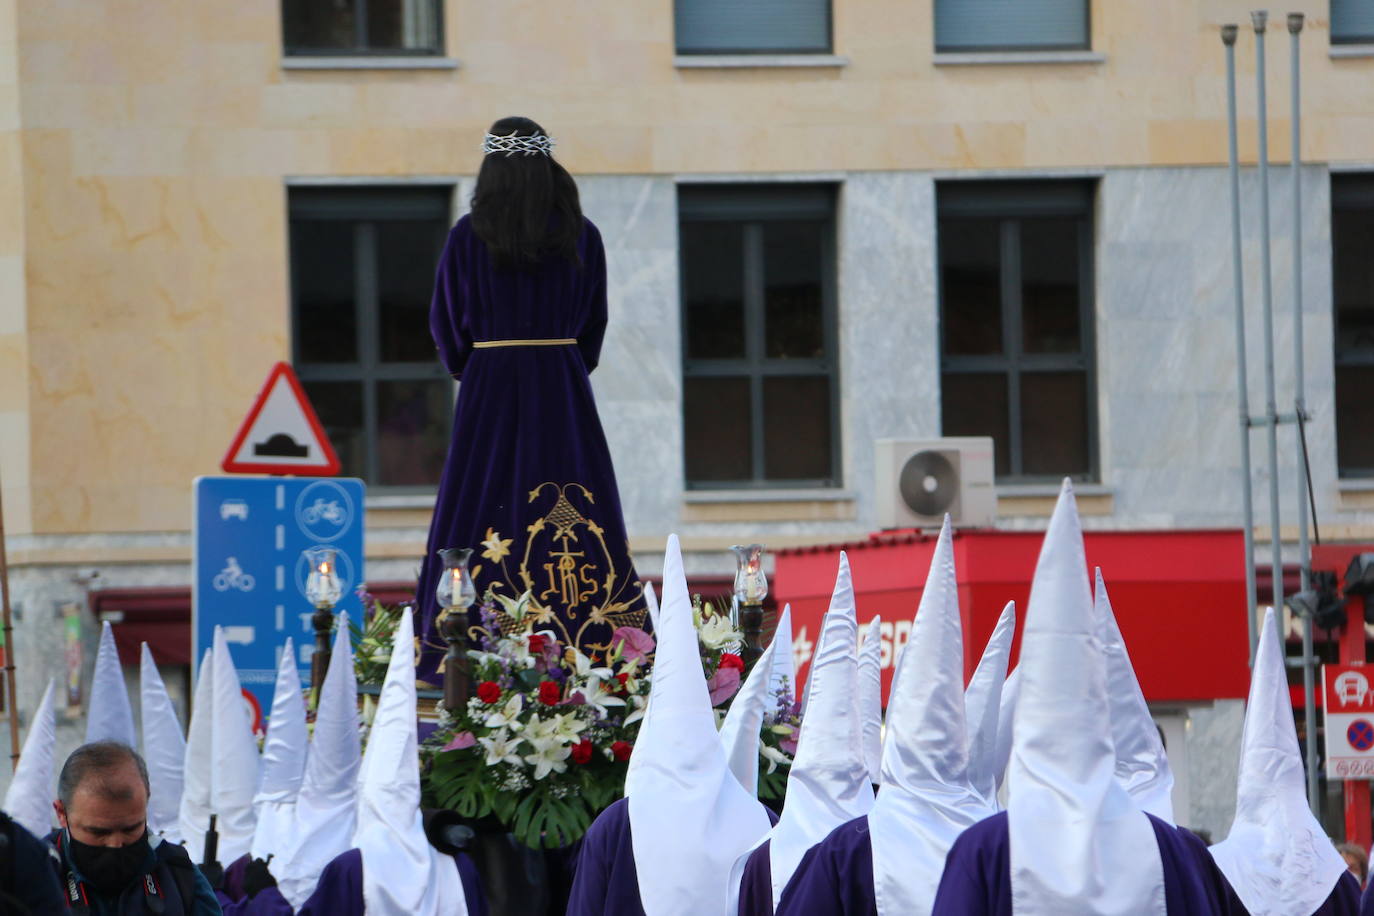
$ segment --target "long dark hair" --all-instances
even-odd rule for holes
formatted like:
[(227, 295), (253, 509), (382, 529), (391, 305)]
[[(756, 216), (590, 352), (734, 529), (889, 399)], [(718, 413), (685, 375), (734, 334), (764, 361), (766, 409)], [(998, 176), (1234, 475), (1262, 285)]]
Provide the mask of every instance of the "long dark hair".
[[(582, 231), (582, 215), (577, 187), (571, 175), (550, 155), (538, 152), (506, 154), (498, 152), (484, 156), (471, 201), (471, 227), (486, 245), (496, 267), (521, 269), (533, 266), (551, 255), (578, 261), (577, 243)], [(507, 117), (494, 122), (488, 133), (500, 136), (548, 136), (540, 125), (525, 117)]]

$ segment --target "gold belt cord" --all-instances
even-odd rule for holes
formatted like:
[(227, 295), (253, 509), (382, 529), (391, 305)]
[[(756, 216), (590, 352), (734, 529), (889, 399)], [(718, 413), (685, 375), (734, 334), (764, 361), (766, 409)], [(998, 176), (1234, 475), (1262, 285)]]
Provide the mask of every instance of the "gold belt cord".
[(559, 338), (555, 339), (514, 339), (475, 341), (472, 346), (477, 349), (520, 347), (559, 346), (575, 345), (578, 341), (574, 338)]

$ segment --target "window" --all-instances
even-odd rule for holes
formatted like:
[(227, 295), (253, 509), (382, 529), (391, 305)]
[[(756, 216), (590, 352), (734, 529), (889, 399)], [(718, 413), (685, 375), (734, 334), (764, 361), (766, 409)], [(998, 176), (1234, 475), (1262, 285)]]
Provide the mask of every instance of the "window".
[(935, 42), (937, 51), (958, 52), (1008, 50), (1057, 50), (1086, 49), (1090, 48), (1089, 0), (935, 0)]
[(1333, 175), (1331, 193), (1332, 204), (1331, 229), (1333, 266), (1336, 432), (1339, 475), (1344, 478), (1374, 477), (1374, 369), (1374, 261), (1369, 254), (1374, 248), (1374, 175)]
[(442, 53), (442, 0), (283, 0), (284, 49), (287, 55), (357, 55), (375, 54), (398, 55), (437, 55)]
[(830, 486), (839, 480), (836, 392), (834, 190), (825, 185), (791, 185), (784, 187), (697, 186), (679, 188), (683, 334), (685, 464), (687, 487)]
[(674, 0), (676, 48), (678, 54), (803, 53), (829, 53), (831, 49), (831, 19), (830, 0)]
[(304, 188), (290, 190), (290, 252), (295, 368), (341, 460), (343, 474), (362, 477), (372, 486), (432, 488), (441, 475), (451, 424), (453, 384), (439, 362), (427, 323), (435, 270), (450, 223), (450, 189)]
[(1374, 43), (1374, 5), (1367, 0), (1331, 0), (1330, 9), (1330, 40), (1332, 44), (1351, 43)]
[(1092, 365), (1092, 317), (1091, 184), (1080, 182), (946, 182), (937, 186), (943, 433), (948, 436), (992, 436), (995, 444), (995, 470), (999, 481), (1055, 481), (1064, 476), (1092, 480), (1096, 472), (1095, 395)]

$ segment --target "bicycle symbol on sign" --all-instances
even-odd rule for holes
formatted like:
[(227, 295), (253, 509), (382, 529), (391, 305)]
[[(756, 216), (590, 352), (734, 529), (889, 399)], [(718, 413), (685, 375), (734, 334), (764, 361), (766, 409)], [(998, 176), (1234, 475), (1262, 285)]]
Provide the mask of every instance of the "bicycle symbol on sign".
[(254, 588), (255, 580), (253, 576), (243, 571), (238, 562), (236, 557), (231, 556), (227, 558), (225, 568), (213, 578), (212, 585), (215, 590), (222, 592), (235, 588), (248, 593)]
[(305, 524), (312, 525), (322, 520), (341, 526), (345, 520), (345, 511), (339, 504), (337, 500), (326, 500), (318, 497), (311, 506), (305, 508), (302, 514)]

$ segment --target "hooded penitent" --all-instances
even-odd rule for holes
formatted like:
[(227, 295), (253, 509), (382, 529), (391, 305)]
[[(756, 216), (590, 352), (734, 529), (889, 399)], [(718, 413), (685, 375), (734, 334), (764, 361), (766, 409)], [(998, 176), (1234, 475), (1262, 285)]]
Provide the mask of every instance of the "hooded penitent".
[(1171, 796), (1174, 780), (1163, 744), (1138, 682), (1110, 603), (1100, 568), (1095, 577), (1095, 603), (1100, 637), (1105, 653), (1112, 732), (1116, 758), (1115, 772), (1118, 780), (1143, 810), (1173, 824), (1174, 820)]
[(999, 739), (998, 730), (1002, 693), (1015, 625), (1015, 602), (1007, 602), (965, 692), (965, 712), (969, 736), (969, 781), (986, 803), (997, 806), (997, 786), (1001, 767), (997, 754)]
[(1067, 913), (1120, 914), (1162, 916), (1166, 913), (1161, 859), (1152, 824), (1116, 779), (1104, 656), (1098, 634), (1078, 516), (1071, 485), (1065, 481), (1042, 547), (1032, 584), (1018, 667), (1020, 679), (1009, 773), (1008, 824), (1013, 911), (1019, 916), (1060, 916)]
[(1327, 900), (1346, 866), (1306, 802), (1304, 772), (1294, 723), (1283, 653), (1276, 632), (1273, 609), (1267, 610), (1253, 667), (1242, 741), (1235, 817), (1227, 839), (1209, 848), (1214, 859), (1251, 916), (1288, 916), (1314, 913)]
[(999, 706), (994, 765), (1001, 804), (1005, 802), (1006, 788), (1006, 777), (1011, 751), (1016, 703), (1019, 696), (1020, 671), (1019, 666), (1008, 674), (1002, 689)]
[(54, 749), (56, 738), (56, 723), (53, 703), (54, 683), (50, 680), (30, 724), (17, 765), (4, 799), (4, 812), (35, 836), (43, 837), (52, 829), (55, 767), (54, 762)]
[(858, 672), (859, 684), (859, 701), (864, 759), (871, 783), (875, 785), (880, 783), (882, 732), (881, 653), (881, 617), (874, 617), (868, 626), (865, 637), (860, 648)]
[(91, 687), (87, 713), (86, 743), (105, 740), (117, 741), (135, 749), (138, 745), (131, 707), (110, 623), (104, 620)]
[(797, 751), (788, 777), (785, 806), (780, 819), (769, 836), (769, 852), (774, 906), (805, 852), (841, 824), (867, 814), (874, 804), (872, 784), (864, 757), (858, 690), (857, 624), (850, 569), (846, 555), (841, 552), (837, 579), (828, 612), (823, 618), (819, 644), (808, 678), (809, 706), (802, 723)]
[(768, 690), (769, 695), (776, 696), (785, 687), (790, 690), (790, 695), (794, 700), (796, 696), (796, 660), (794, 654), (794, 644), (790, 611), (788, 604), (780, 617), (773, 638), (774, 644), (778, 647), (773, 659), (773, 671)]
[(880, 916), (921, 916), (930, 912), (948, 850), (961, 831), (994, 812), (973, 788), (968, 777), (968, 742), (964, 708), (962, 635), (950, 523), (947, 516), (936, 545), (912, 631), (894, 676), (882, 754), (881, 789), (868, 819), (873, 856), (875, 902)]
[[(776, 634), (768, 647), (755, 662), (744, 684), (732, 702), (720, 730), (720, 738), (730, 769), (742, 786), (751, 794), (757, 794), (761, 725), (768, 708), (776, 701), (776, 697), (768, 693), (771, 677), (774, 654), (780, 651), (790, 652), (790, 646), (782, 646)], [(790, 619), (790, 607), (784, 611), (782, 620)]]
[(284, 861), (278, 874), (280, 892), (298, 909), (312, 892), (323, 869), (333, 858), (350, 848), (356, 824), (357, 779), (361, 758), (356, 681), (346, 614), (340, 614), (329, 664), (317, 706), (314, 730), (296, 803), (290, 840), (282, 851)]
[(407, 606), (396, 629), (393, 650), (359, 774), (357, 826), (352, 844), (362, 852), (364, 912), (410, 916), (465, 916), (468, 910), (455, 860), (432, 847), (425, 834), (421, 814), (412, 610)]
[(649, 706), (630, 760), (625, 789), (639, 894), (646, 916), (697, 916), (726, 912), (729, 876), (736, 860), (766, 834), (771, 826), (763, 805), (742, 787), (729, 768), (718, 736), (692, 621), (692, 612), (677, 536), (670, 536), (664, 562), (664, 587)]
[(140, 683), (143, 753), (149, 774), (150, 790), (147, 817), (149, 829), (173, 843), (182, 840), (179, 821), (186, 750), (186, 741), (174, 706), (167, 692), (150, 650), (146, 642), (141, 645)]
[(263, 749), (261, 782), (254, 799), (257, 810), (257, 823), (250, 849), (252, 857), (265, 859), (270, 855), (278, 854), (285, 846), (294, 822), (296, 798), (303, 778), (308, 744), (306, 714), (299, 673), (295, 663), (293, 641), (288, 637), (281, 652), (268, 727)]
[(184, 759), (182, 795), (179, 810), (179, 831), (193, 862), (201, 862), (204, 848), (204, 838), (211, 812), (213, 705), (214, 684), (213, 679), (214, 655), (212, 649), (206, 649), (198, 669)]
[(253, 803), (259, 779), (260, 756), (249, 713), (222, 628), (217, 627), (214, 636), (212, 757), (211, 772), (211, 811), (218, 816), (219, 854), (221, 863), (229, 863), (248, 852), (256, 823), (256, 814)]

